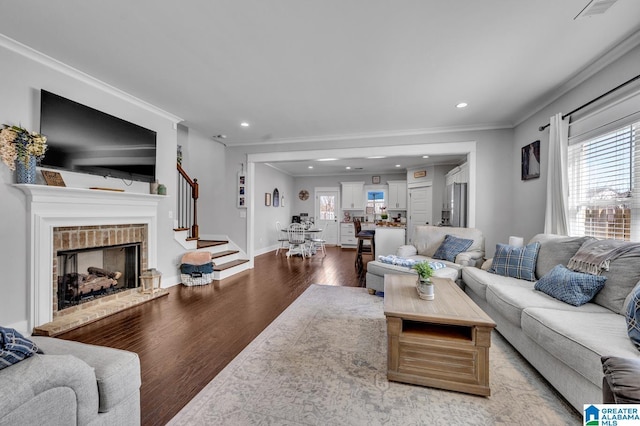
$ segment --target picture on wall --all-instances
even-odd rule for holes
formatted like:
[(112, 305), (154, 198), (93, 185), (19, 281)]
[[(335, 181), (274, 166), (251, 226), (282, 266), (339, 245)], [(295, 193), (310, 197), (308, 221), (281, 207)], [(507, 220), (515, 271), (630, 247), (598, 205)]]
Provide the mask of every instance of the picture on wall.
[(271, 206), (271, 202), (272, 194), (267, 192), (266, 194), (265, 192), (265, 206)]
[(238, 172), (237, 181), (237, 190), (236, 194), (237, 200), (237, 208), (246, 208), (246, 201), (245, 197), (247, 193), (247, 189), (245, 184), (246, 178), (244, 174)]
[(540, 139), (525, 146), (521, 149), (521, 180), (528, 180), (540, 177)]

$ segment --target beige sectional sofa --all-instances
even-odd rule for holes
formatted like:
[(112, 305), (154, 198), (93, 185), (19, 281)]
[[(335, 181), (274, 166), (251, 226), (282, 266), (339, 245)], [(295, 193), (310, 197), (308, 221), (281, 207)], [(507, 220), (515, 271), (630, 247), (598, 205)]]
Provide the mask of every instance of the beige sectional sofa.
[[(445, 264), (446, 268), (435, 271), (434, 276), (448, 277), (456, 280), (460, 279), (463, 266), (479, 266), (483, 263), (485, 241), (483, 233), (475, 228), (445, 227), (426, 225), (416, 226), (412, 245), (400, 247), (396, 254), (401, 257), (410, 259), (431, 261), (436, 260)], [(414, 270), (403, 266), (398, 266), (375, 260), (367, 263), (366, 286), (371, 292), (377, 291), (384, 292), (384, 274), (416, 274)], [(432, 258), (444, 240), (447, 234), (462, 238), (473, 240), (472, 245), (464, 252), (458, 254), (453, 262)]]
[(0, 426), (10, 425), (140, 425), (140, 388), (141, 384), (140, 363), (138, 355), (132, 352), (59, 339), (35, 336), (30, 338), (42, 350), (43, 354), (35, 354), (15, 364), (0, 370)]
[[(466, 292), (497, 324), (496, 329), (581, 413), (584, 404), (601, 403), (603, 375), (601, 357), (606, 356), (634, 359), (640, 359), (640, 353), (629, 339), (624, 312), (628, 295), (640, 281), (640, 249), (636, 248), (612, 261), (609, 270), (602, 273), (607, 279), (604, 287), (591, 302), (578, 307), (565, 303), (534, 289), (535, 282), (502, 276), (474, 267), (463, 267), (462, 278)], [(530, 241), (540, 243), (535, 271), (535, 275), (538, 280), (558, 264), (566, 265), (586, 239), (539, 234)]]

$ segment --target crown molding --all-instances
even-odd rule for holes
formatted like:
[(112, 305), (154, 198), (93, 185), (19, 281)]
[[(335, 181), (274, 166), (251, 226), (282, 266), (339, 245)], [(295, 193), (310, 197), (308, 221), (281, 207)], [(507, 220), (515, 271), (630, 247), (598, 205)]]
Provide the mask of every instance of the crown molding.
[(415, 129), (396, 131), (391, 131), (335, 135), (315, 136), (310, 137), (290, 138), (272, 139), (260, 142), (229, 143), (229, 147), (252, 146), (275, 145), (284, 144), (313, 143), (335, 141), (357, 140), (404, 137), (459, 132), (481, 131), (511, 129), (515, 126), (511, 124), (503, 124), (497, 123), (494, 124), (459, 126), (419, 129)]
[(632, 50), (640, 45), (640, 30), (638, 30), (594, 61), (589, 64), (576, 73), (566, 81), (550, 91), (553, 95), (540, 102), (537, 107), (532, 108), (531, 112), (527, 114), (515, 122), (514, 127), (516, 127), (559, 99), (566, 94), (613, 63)]
[(40, 64), (103, 91), (162, 117), (170, 121), (175, 125), (183, 121), (183, 119), (121, 90), (49, 56), (17, 41), (10, 38), (3, 34), (0, 34), (0, 46)]

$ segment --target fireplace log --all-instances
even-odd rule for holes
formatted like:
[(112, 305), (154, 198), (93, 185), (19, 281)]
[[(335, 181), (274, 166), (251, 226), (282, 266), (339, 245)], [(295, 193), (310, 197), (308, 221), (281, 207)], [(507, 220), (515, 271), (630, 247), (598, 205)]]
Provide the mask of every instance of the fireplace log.
[(101, 268), (93, 267), (89, 267), (88, 269), (88, 273), (92, 275), (104, 276), (109, 278), (116, 279), (116, 280), (121, 277), (122, 273), (118, 271), (113, 272)]

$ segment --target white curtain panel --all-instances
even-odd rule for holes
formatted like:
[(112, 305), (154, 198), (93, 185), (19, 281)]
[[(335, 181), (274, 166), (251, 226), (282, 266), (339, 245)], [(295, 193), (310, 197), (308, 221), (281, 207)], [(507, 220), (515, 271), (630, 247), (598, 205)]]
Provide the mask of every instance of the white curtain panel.
[(567, 161), (568, 139), (568, 120), (566, 123), (562, 118), (562, 114), (558, 113), (550, 118), (549, 152), (548, 159), (547, 186), (547, 194), (544, 232), (553, 234), (568, 235), (568, 207), (567, 203), (568, 191)]

